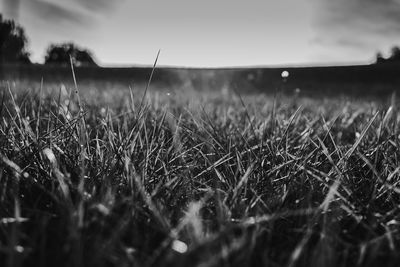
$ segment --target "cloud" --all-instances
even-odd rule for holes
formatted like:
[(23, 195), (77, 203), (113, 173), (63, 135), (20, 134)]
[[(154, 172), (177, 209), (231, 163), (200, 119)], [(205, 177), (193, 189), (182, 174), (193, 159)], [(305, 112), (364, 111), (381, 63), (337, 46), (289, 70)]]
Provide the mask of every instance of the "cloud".
[(36, 17), (36, 18), (47, 22), (59, 24), (85, 25), (87, 26), (94, 25), (98, 14), (103, 14), (114, 10), (123, 0), (116, 0), (112, 1), (108, 0), (21, 0), (2, 0), (5, 1), (5, 6), (16, 14), (18, 14), (19, 2), (26, 8), (31, 16)]
[(367, 49), (371, 48), (371, 44), (366, 43), (365, 40), (361, 40), (364, 38), (355, 39), (351, 39), (340, 36), (336, 36), (338, 37), (332, 38), (316, 37), (311, 40), (311, 43), (314, 44), (327, 47), (331, 46), (340, 46), (343, 48), (347, 48), (352, 49), (356, 47), (359, 49)]
[(16, 19), (19, 15), (19, 11), (20, 1), (18, 0), (3, 0), (3, 4), (4, 12), (5, 17), (10, 18)]
[(91, 11), (95, 11), (99, 12), (106, 11), (111, 11), (118, 5), (123, 1), (119, 0), (75, 0), (75, 2), (82, 6), (84, 8)]
[(89, 17), (84, 13), (77, 9), (72, 5), (67, 5), (60, 3), (61, 1), (55, 2), (55, 1), (31, 0), (25, 0), (24, 3), (31, 14), (38, 18), (50, 23), (63, 23), (82, 24), (86, 24), (90, 23)]
[(387, 42), (389, 38), (392, 40), (400, 34), (400, 0), (322, 0), (317, 2), (318, 7), (315, 24), (318, 36), (328, 42), (334, 42), (338, 45), (357, 48), (362, 43), (366, 46), (372, 47), (378, 43)]

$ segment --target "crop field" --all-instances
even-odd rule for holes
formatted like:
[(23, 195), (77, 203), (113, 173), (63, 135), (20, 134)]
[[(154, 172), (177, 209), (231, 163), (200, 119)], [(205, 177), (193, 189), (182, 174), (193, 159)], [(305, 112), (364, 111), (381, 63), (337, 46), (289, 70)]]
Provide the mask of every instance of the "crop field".
[(299, 91), (292, 95), (272, 94), (239, 94), (229, 88), (210, 92), (191, 90), (173, 90), (141, 85), (131, 88), (100, 84), (75, 84), (62, 84), (2, 82), (0, 103), (0, 266), (282, 266), (400, 266), (400, 116), (395, 97), (378, 100), (340, 96), (327, 98), (304, 96)]

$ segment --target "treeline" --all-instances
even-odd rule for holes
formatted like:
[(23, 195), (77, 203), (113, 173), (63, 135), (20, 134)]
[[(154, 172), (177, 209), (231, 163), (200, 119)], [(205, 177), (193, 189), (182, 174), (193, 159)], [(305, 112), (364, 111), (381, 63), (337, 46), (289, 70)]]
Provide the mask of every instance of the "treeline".
[(377, 64), (386, 63), (400, 63), (400, 48), (397, 46), (393, 47), (392, 46), (391, 52), (389, 57), (386, 57), (388, 58), (383, 57), (382, 53), (378, 52), (376, 58), (376, 62)]
[[(28, 40), (25, 31), (22, 27), (11, 20), (4, 19), (0, 12), (0, 64), (31, 64), (30, 54), (27, 48), (28, 46)], [(66, 43), (50, 44), (46, 50), (44, 61), (44, 65), (51, 65), (68, 66), (72, 63), (76, 66), (97, 67), (98, 65), (94, 59), (93, 53), (87, 49), (81, 47), (71, 42), (64, 42)], [(381, 52), (377, 53), (375, 64), (390, 63), (400, 63), (400, 48), (396, 46), (392, 48), (389, 56), (385, 58)]]
[[(0, 14), (0, 64), (31, 64), (30, 55), (27, 48), (28, 46), (28, 41), (24, 29), (13, 21), (4, 19), (3, 18), (2, 14)], [(68, 66), (72, 63), (77, 66), (98, 66), (92, 53), (87, 49), (85, 49), (71, 42), (55, 44), (50, 44), (46, 51), (44, 61), (44, 65), (53, 65)]]

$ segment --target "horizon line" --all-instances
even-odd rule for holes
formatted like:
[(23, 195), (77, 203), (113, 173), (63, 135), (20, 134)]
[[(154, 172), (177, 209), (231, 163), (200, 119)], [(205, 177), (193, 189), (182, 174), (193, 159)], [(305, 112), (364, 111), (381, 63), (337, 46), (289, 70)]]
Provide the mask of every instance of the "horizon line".
[[(370, 65), (376, 63), (372, 60), (367, 61), (341, 62), (321, 62), (299, 63), (277, 64), (258, 64), (250, 65), (252, 64), (240, 65), (231, 65), (209, 66), (191, 66), (185, 65), (163, 64), (157, 64), (155, 68), (168, 68), (191, 69), (242, 69), (265, 68), (296, 68), (319, 67), (332, 67), (359, 66)], [(154, 63), (145, 64), (139, 63), (135, 63), (131, 64), (127, 63), (122, 64), (114, 63), (98, 63), (99, 67), (108, 68), (153, 68)]]

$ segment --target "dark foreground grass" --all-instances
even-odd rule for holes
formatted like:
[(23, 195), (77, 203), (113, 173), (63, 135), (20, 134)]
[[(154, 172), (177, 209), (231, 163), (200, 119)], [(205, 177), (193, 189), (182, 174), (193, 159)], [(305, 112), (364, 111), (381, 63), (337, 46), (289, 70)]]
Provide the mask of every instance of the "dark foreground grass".
[(398, 266), (400, 259), (400, 198), (400, 147), (399, 115), (393, 101), (392, 106), (364, 101), (345, 101), (341, 99), (282, 99), (274, 103), (269, 96), (247, 96), (242, 99), (228, 92), (209, 94), (152, 93), (143, 98), (140, 92), (111, 90), (103, 92), (82, 88), (80, 98), (66, 88), (52, 90), (32, 88), (27, 92), (7, 84), (2, 86), (0, 112), (0, 266), (326, 266)]

